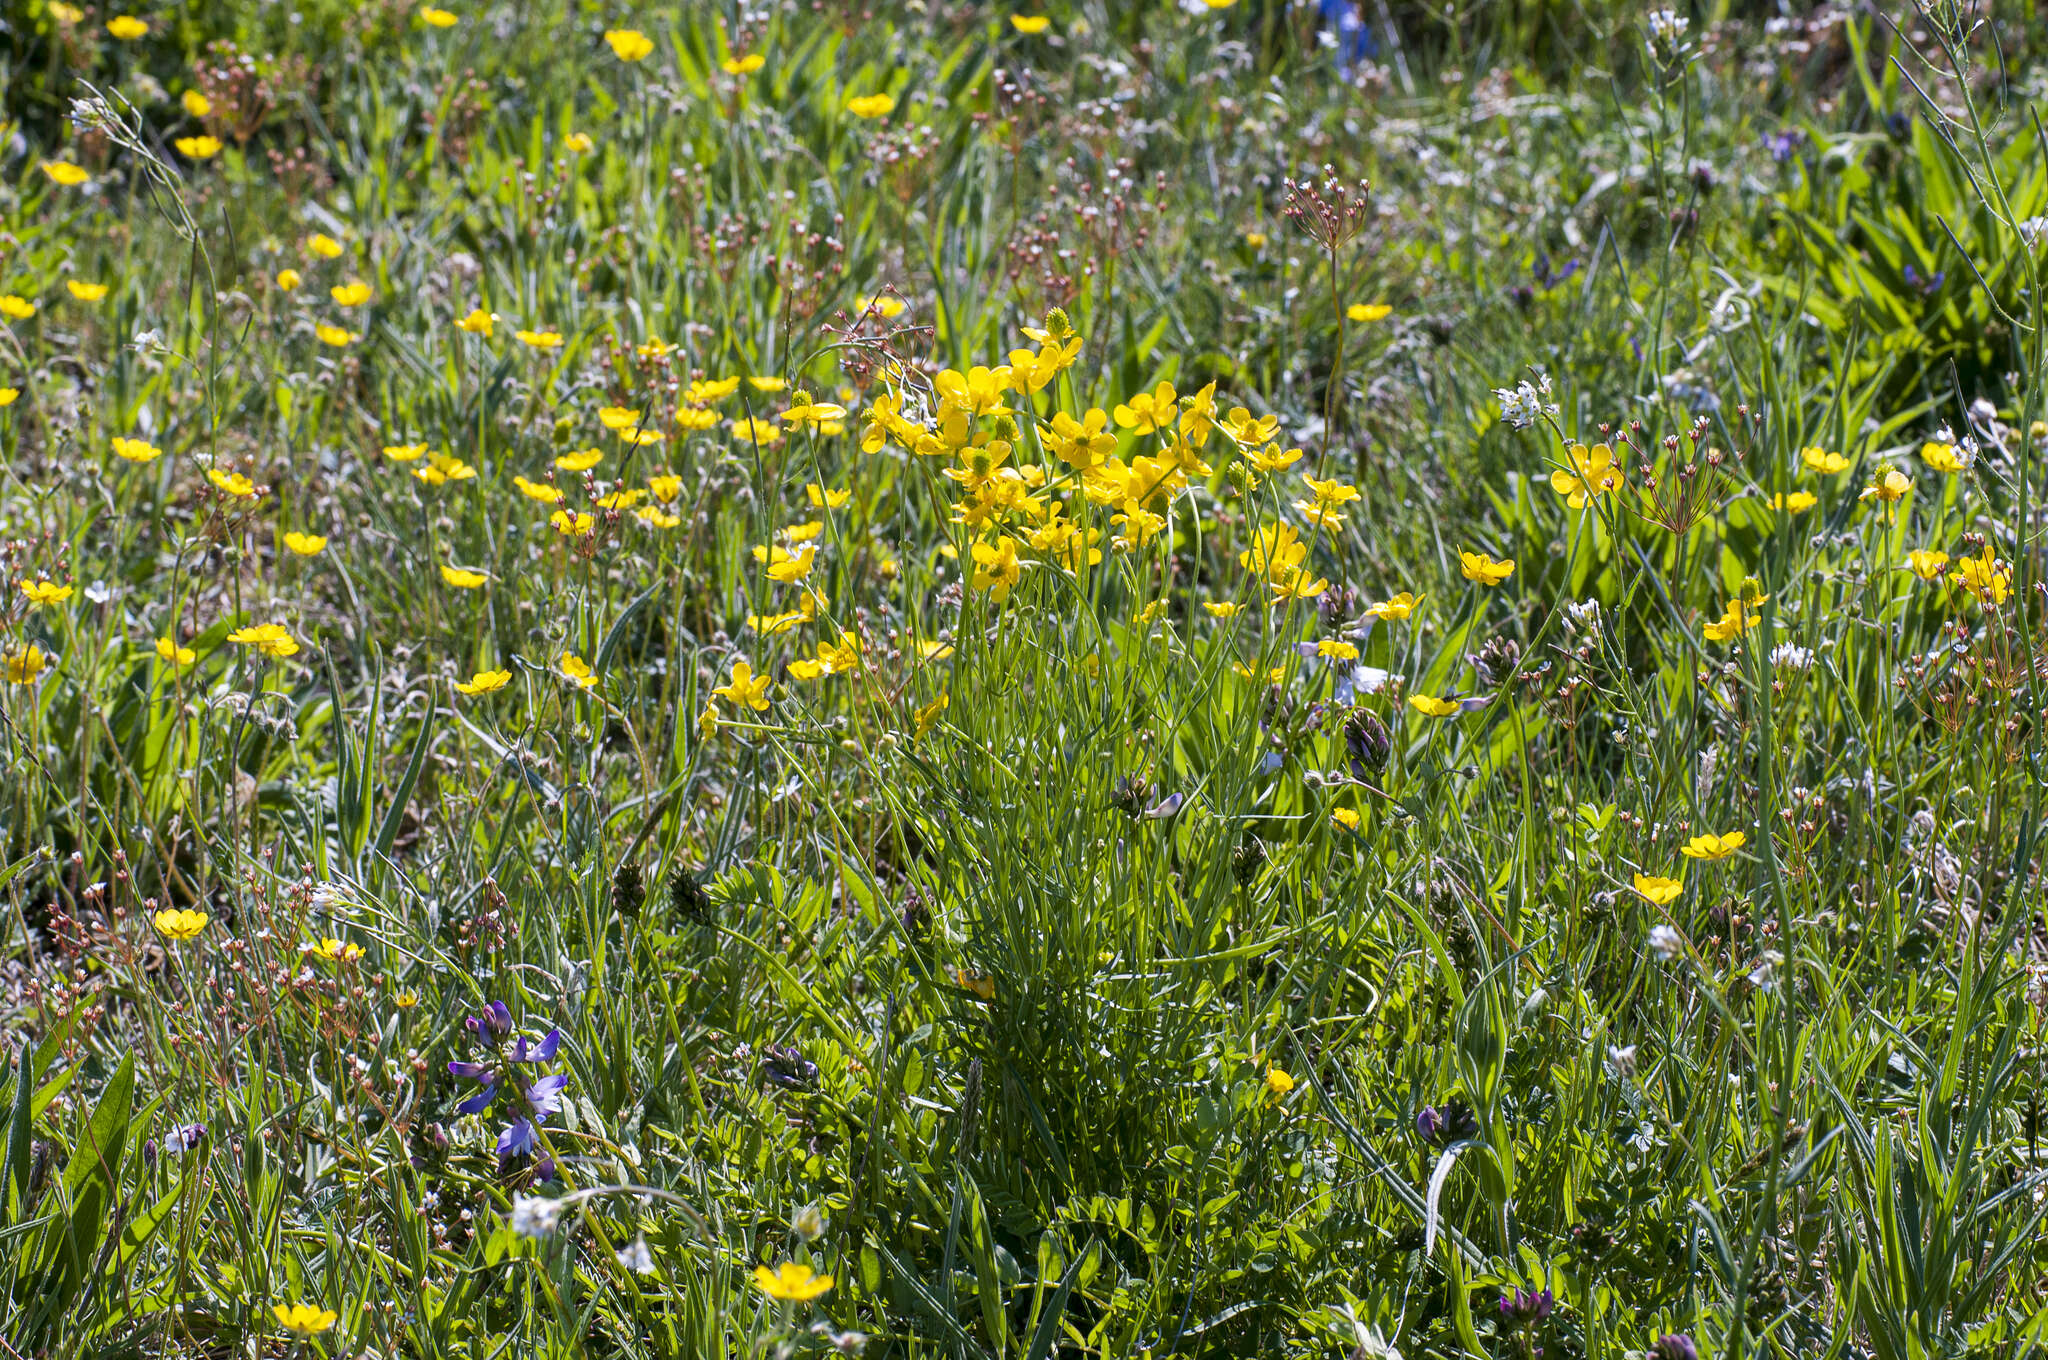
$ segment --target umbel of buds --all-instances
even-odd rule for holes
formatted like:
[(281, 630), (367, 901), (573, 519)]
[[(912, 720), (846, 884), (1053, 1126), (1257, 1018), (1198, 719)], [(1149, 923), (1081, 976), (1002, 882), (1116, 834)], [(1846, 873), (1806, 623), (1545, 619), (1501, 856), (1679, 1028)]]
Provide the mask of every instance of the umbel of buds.
[(1363, 781), (1368, 771), (1376, 773), (1385, 769), (1391, 754), (1391, 738), (1382, 721), (1369, 710), (1361, 710), (1346, 721), (1344, 735), (1353, 777)]
[(1298, 181), (1290, 178), (1284, 181), (1287, 198), (1282, 213), (1307, 235), (1332, 253), (1355, 238), (1365, 226), (1370, 210), (1368, 181), (1361, 178), (1352, 187), (1337, 179), (1332, 167), (1325, 164), (1320, 182), (1312, 178)]

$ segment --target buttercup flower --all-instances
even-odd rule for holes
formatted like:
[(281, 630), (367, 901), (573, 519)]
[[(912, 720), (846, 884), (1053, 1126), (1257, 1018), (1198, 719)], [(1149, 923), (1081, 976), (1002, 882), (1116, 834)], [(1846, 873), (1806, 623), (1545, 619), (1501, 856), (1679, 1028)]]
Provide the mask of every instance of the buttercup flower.
[(289, 1305), (279, 1303), (272, 1306), (272, 1315), (279, 1325), (302, 1338), (309, 1338), (332, 1329), (338, 1320), (338, 1315), (333, 1311), (302, 1303)]
[(1676, 899), (1684, 889), (1681, 880), (1658, 877), (1635, 873), (1631, 879), (1636, 892), (1655, 905), (1664, 906)]
[(1023, 15), (1010, 15), (1010, 22), (1014, 30), (1020, 34), (1031, 35), (1043, 34), (1051, 26), (1049, 17), (1042, 15), (1027, 16)]
[(165, 637), (155, 641), (155, 651), (162, 660), (176, 667), (188, 666), (196, 662), (196, 652), (191, 648), (180, 645), (171, 638)]
[(1688, 858), (1705, 861), (1717, 861), (1733, 855), (1746, 843), (1746, 834), (1738, 829), (1721, 835), (1704, 834), (1691, 838), (1681, 849), (1681, 853)]
[(317, 233), (307, 238), (305, 243), (307, 251), (323, 259), (334, 259), (342, 256), (343, 248), (339, 242), (324, 234)]
[(1554, 469), (1549, 480), (1555, 493), (1566, 496), (1570, 509), (1582, 509), (1593, 499), (1621, 486), (1623, 482), (1621, 470), (1614, 462), (1612, 450), (1605, 443), (1589, 447), (1574, 443), (1567, 450), (1568, 469)]
[(73, 298), (81, 302), (94, 303), (104, 299), (109, 290), (109, 285), (102, 283), (89, 282), (73, 279), (65, 281), (67, 290)]
[(223, 148), (223, 143), (213, 136), (201, 134), (174, 138), (173, 145), (182, 155), (195, 160), (206, 160), (217, 156)]
[(1800, 450), (1800, 459), (1805, 468), (1819, 475), (1832, 475), (1845, 470), (1850, 466), (1851, 460), (1842, 454), (1810, 446)]
[(606, 30), (604, 39), (619, 60), (630, 63), (642, 60), (654, 50), (654, 42), (637, 29)]
[(107, 22), (106, 27), (110, 35), (119, 40), (126, 41), (137, 40), (147, 35), (149, 28), (148, 22), (136, 17), (127, 15), (118, 15)]
[(896, 102), (893, 97), (885, 92), (849, 98), (846, 104), (848, 111), (862, 118), (873, 119), (885, 116), (894, 109)]
[(441, 577), (446, 585), (459, 589), (475, 589), (485, 584), (489, 579), (486, 574), (445, 564), (439, 567)]
[(742, 659), (732, 663), (730, 679), (726, 685), (712, 690), (712, 694), (742, 707), (750, 707), (758, 711), (766, 711), (770, 706), (766, 694), (771, 682), (768, 676), (755, 677), (749, 664)]
[(40, 167), (49, 179), (58, 184), (67, 187), (76, 187), (86, 183), (90, 178), (89, 173), (76, 164), (63, 161), (43, 161)]
[(1922, 581), (1939, 581), (1950, 559), (1946, 553), (1937, 550), (1915, 549), (1908, 552), (1907, 568)]
[(1464, 578), (1484, 586), (1493, 586), (1505, 581), (1515, 571), (1515, 562), (1511, 559), (1497, 561), (1484, 554), (1460, 550), (1461, 572)]
[(1874, 481), (1861, 492), (1859, 500), (1889, 504), (1897, 502), (1912, 491), (1913, 484), (1910, 478), (1896, 469), (1887, 469), (1880, 473)]
[(361, 337), (345, 328), (322, 323), (315, 325), (315, 333), (321, 344), (337, 348), (344, 347)]
[(1409, 697), (1409, 703), (1415, 710), (1427, 716), (1439, 718), (1455, 715), (1462, 710), (1463, 705), (1458, 699), (1417, 694)]
[(1346, 317), (1351, 321), (1359, 323), (1371, 323), (1383, 319), (1391, 313), (1392, 309), (1390, 305), (1381, 303), (1369, 304), (1355, 303), (1346, 308)]
[(1962, 472), (1969, 464), (1962, 450), (1955, 443), (1930, 441), (1923, 444), (1920, 451), (1920, 457), (1928, 466), (1938, 472), (1950, 474)]
[(424, 24), (438, 28), (446, 28), (454, 26), (458, 21), (458, 16), (449, 11), (431, 6), (424, 6), (418, 14)]
[(491, 337), (496, 316), (479, 307), (473, 309), (454, 324), (462, 332), (479, 335), (485, 338)]
[(239, 473), (224, 471), (218, 468), (208, 468), (207, 475), (210, 483), (228, 496), (238, 499), (254, 499), (258, 495), (255, 483), (248, 477)]
[(1387, 600), (1367, 606), (1364, 612), (1383, 622), (1397, 622), (1406, 620), (1426, 596), (1416, 596), (1404, 591)]
[(170, 940), (182, 942), (196, 938), (208, 924), (209, 918), (205, 912), (191, 909), (170, 908), (156, 912), (152, 919), (156, 930)]
[(300, 645), (282, 625), (265, 624), (241, 628), (229, 634), (227, 640), (237, 644), (254, 648), (265, 656), (279, 659), (292, 656), (300, 650)]
[(588, 663), (574, 653), (564, 652), (557, 660), (557, 668), (561, 675), (573, 685), (582, 690), (592, 690), (599, 684), (599, 678), (592, 670)]
[(25, 320), (35, 315), (37, 309), (34, 303), (18, 295), (6, 294), (0, 296), (0, 314), (14, 320)]
[(736, 57), (728, 57), (721, 62), (721, 68), (727, 75), (744, 76), (757, 72), (765, 66), (765, 56), (759, 52), (752, 52)]
[(971, 549), (974, 565), (972, 584), (974, 589), (988, 592), (992, 600), (998, 604), (1006, 602), (1013, 587), (1021, 580), (1022, 568), (1017, 558), (1015, 540), (1004, 535), (994, 543), (976, 542)]
[(1983, 605), (2002, 605), (2010, 595), (2011, 577), (2008, 566), (1997, 559), (1990, 544), (1986, 543), (1978, 556), (1959, 558), (1952, 580), (1967, 590)]
[(49, 657), (35, 644), (21, 645), (11, 644), (0, 657), (0, 669), (4, 669), (5, 678), (8, 683), (16, 685), (27, 685), (39, 678), (49, 664)]
[(808, 1302), (816, 1299), (833, 1289), (833, 1276), (815, 1273), (809, 1266), (791, 1261), (771, 1270), (765, 1265), (756, 1267), (753, 1278), (757, 1288), (770, 1297), (785, 1302)]
[(559, 348), (563, 342), (563, 336), (557, 331), (520, 329), (515, 331), (515, 338), (525, 345), (535, 349), (545, 351)]
[(309, 557), (315, 556), (322, 552), (329, 542), (326, 536), (308, 534), (296, 531), (288, 531), (281, 536), (281, 542), (292, 554)]
[(345, 283), (331, 288), (330, 295), (336, 304), (345, 308), (361, 305), (369, 301), (372, 296), (372, 288), (368, 283), (358, 279), (352, 279)]
[(75, 588), (68, 584), (62, 584), (44, 579), (24, 579), (18, 582), (19, 590), (33, 606), (50, 607), (63, 603), (74, 594)]
[(460, 693), (467, 695), (492, 693), (504, 688), (510, 682), (512, 675), (509, 670), (483, 670), (475, 673), (469, 682), (456, 682), (454, 687)]

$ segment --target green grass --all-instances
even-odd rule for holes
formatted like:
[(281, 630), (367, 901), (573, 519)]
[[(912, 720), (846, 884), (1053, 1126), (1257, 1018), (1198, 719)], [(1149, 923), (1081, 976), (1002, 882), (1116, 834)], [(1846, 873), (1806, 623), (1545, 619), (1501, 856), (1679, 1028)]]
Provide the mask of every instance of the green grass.
[[(1247, 0), (1219, 11), (1056, 3), (1039, 35), (992, 8), (463, 5), (444, 28), (401, 6), (161, 6), (140, 39), (35, 3), (0, 38), (7, 139), (0, 293), (35, 306), (0, 325), (3, 789), (0, 1338), (19, 1355), (744, 1356), (857, 1348), (872, 1356), (1965, 1357), (2048, 1350), (2044, 1269), (2041, 577), (2043, 58), (2026, 14), (1931, 11), (1792, 24), (1702, 10), (1676, 41), (1616, 6), (1393, 15), (1401, 41), (1346, 79), (1303, 9)], [(1362, 211), (1322, 241), (1292, 209), (1364, 179)], [(1605, 443), (1621, 480), (1575, 507), (1554, 485)], [(1082, 343), (1034, 389), (971, 371), (1037, 362), (1070, 324)], [(832, 1277), (783, 1300), (756, 1281), (785, 1264)], [(1162, 382), (1179, 399), (1171, 439), (1139, 417)], [(547, 1075), (544, 1119), (517, 1125), (524, 1085)], [(632, 25), (652, 50), (622, 61), (604, 35)], [(1066, 422), (1105, 412), (1090, 454)], [(1514, 562), (1488, 585), (1460, 554)]]

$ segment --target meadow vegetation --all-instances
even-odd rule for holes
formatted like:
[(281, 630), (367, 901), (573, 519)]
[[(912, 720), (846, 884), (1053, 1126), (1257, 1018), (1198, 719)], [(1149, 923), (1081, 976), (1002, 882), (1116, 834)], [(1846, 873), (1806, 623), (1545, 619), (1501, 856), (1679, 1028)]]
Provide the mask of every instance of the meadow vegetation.
[(1414, 5), (505, 0), (86, 5), (16, 0), (0, 25), (0, 818), (0, 1350), (9, 1356), (1196, 1357), (1942, 1360), (2048, 1350), (2044, 652), (2048, 41), (2029, 5)]

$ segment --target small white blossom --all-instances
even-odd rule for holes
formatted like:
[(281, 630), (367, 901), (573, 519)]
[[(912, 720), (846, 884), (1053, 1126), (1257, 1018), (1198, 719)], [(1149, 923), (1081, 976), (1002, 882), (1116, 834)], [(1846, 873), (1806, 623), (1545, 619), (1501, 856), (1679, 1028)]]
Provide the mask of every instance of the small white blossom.
[(1632, 1044), (1624, 1047), (1609, 1045), (1606, 1050), (1608, 1061), (1616, 1075), (1624, 1081), (1633, 1078), (1636, 1068), (1636, 1046)]
[(1544, 417), (1557, 415), (1560, 409), (1558, 404), (1543, 400), (1552, 390), (1548, 375), (1541, 375), (1535, 385), (1525, 379), (1512, 388), (1495, 389), (1494, 394), (1501, 407), (1501, 420), (1514, 429), (1528, 428)]
[(1648, 935), (1648, 945), (1663, 961), (1670, 962), (1680, 957), (1684, 949), (1683, 938), (1674, 926), (1659, 923), (1651, 929)]
[(1814, 657), (1812, 650), (1790, 642), (1777, 644), (1770, 655), (1770, 662), (1775, 669), (1805, 672), (1811, 668)]
[(618, 1251), (617, 1256), (620, 1265), (626, 1269), (635, 1273), (644, 1274), (652, 1273), (655, 1268), (655, 1262), (644, 1235), (634, 1237), (632, 1242)]
[(515, 1195), (509, 1219), (510, 1225), (520, 1236), (539, 1239), (551, 1235), (558, 1225), (562, 1210), (561, 1201), (541, 1196)]

